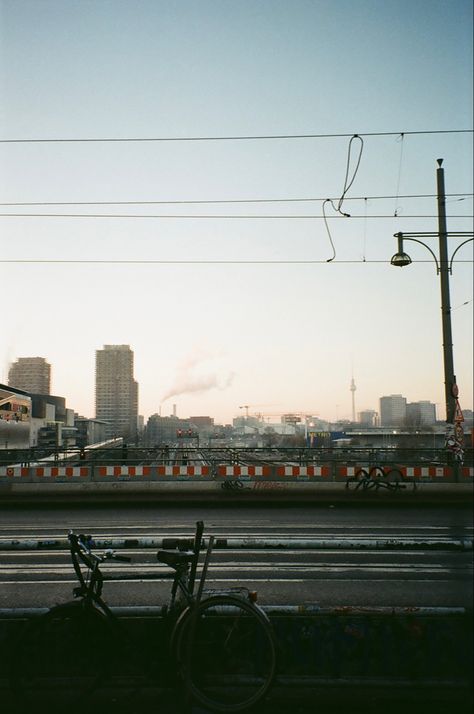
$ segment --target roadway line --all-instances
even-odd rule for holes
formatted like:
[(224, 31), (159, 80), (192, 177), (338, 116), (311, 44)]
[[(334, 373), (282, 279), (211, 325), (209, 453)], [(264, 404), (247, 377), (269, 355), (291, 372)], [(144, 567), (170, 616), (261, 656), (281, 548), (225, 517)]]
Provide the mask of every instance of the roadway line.
[[(269, 571), (282, 570), (297, 570), (311, 572), (340, 572), (346, 570), (359, 570), (371, 572), (389, 572), (393, 571), (404, 572), (450, 572), (458, 570), (465, 572), (469, 572), (474, 569), (473, 564), (461, 564), (453, 566), (446, 566), (439, 564), (424, 564), (378, 563), (368, 565), (356, 563), (320, 564), (311, 565), (298, 563), (284, 562), (269, 563), (265, 562), (251, 562), (247, 563), (226, 561), (223, 565), (215, 564), (209, 566), (210, 571), (229, 570), (234, 572), (247, 571), (256, 569)], [(53, 574), (70, 573), (71, 567), (67, 565), (54, 566), (30, 564), (26, 564), (20, 568), (15, 565), (2, 566), (2, 572), (10, 574), (35, 574), (47, 572)], [(155, 575), (158, 580), (172, 571), (163, 569), (160, 576), (160, 570), (147, 564), (138, 564), (125, 568), (118, 566), (109, 568), (103, 571), (106, 577), (111, 577), (119, 573), (147, 573), (147, 575)]]
[[(210, 565), (209, 572), (246, 573), (255, 571), (262, 572), (271, 572), (279, 575), (275, 571), (285, 572), (316, 573), (343, 573), (348, 571), (362, 573), (426, 573), (437, 574), (459, 572), (467, 575), (473, 571), (473, 565), (466, 565), (448, 566), (435, 564), (427, 565), (420, 564), (416, 565), (391, 564), (381, 563), (370, 565), (347, 563), (335, 565), (310, 565), (287, 563), (244, 563), (225, 563), (224, 567)], [(129, 580), (154, 579), (158, 582), (168, 582), (170, 577), (165, 577), (172, 571), (166, 570), (161, 573), (155, 568), (141, 567), (139, 565), (131, 569), (117, 569), (104, 572), (104, 582), (127, 579)], [(2, 569), (5, 575), (46, 575), (70, 575), (71, 568), (66, 566), (62, 567), (48, 568), (35, 565), (31, 565), (20, 568), (8, 566)], [(275, 583), (280, 579), (276, 576)], [(21, 580), (17, 582), (25, 582)]]

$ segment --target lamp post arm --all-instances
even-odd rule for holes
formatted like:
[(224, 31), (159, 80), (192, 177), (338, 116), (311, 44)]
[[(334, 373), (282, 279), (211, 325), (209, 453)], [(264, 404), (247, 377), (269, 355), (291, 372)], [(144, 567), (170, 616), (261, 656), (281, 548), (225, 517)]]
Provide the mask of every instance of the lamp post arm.
[(459, 245), (456, 249), (452, 255), (449, 267), (449, 271), (452, 275), (452, 267), (455, 255), (459, 250), (461, 247), (468, 243), (473, 241), (474, 239), (474, 238), (469, 238)]
[(435, 253), (434, 252), (430, 247), (423, 242), (417, 239), (408, 237), (407, 238), (405, 234), (402, 234), (403, 238), (403, 241), (410, 241), (418, 243), (424, 246), (431, 254), (436, 264), (437, 272), (437, 274), (439, 274), (440, 268), (438, 260)]

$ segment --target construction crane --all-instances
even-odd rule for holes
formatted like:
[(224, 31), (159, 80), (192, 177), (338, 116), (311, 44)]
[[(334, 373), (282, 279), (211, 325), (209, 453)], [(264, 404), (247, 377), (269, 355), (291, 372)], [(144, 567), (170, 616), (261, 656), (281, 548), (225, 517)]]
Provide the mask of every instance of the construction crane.
[(245, 409), (245, 415), (247, 419), (249, 416), (249, 408), (263, 407), (268, 406), (273, 406), (275, 405), (267, 404), (247, 404), (245, 405), (241, 405), (240, 404), (239, 409)]

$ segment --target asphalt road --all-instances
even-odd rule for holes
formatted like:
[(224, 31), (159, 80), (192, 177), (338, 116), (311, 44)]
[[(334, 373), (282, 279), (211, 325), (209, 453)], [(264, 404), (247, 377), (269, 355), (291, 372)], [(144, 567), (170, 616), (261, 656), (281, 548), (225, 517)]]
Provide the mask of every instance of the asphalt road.
[[(90, 533), (97, 538), (191, 536), (197, 519), (205, 520), (205, 534), (223, 537), (269, 539), (278, 538), (288, 545), (284, 548), (215, 550), (207, 581), (209, 587), (225, 587), (238, 584), (257, 590), (261, 604), (317, 604), (322, 606), (447, 607), (472, 607), (472, 550), (450, 549), (450, 542), (473, 538), (472, 512), (468, 509), (452, 507), (396, 508), (370, 507), (295, 507), (213, 508), (209, 506), (153, 507), (46, 508), (20, 508), (0, 510), (0, 608), (43, 607), (70, 599), (74, 578), (67, 551), (3, 550), (1, 544), (10, 540), (64, 538), (69, 529)], [(111, 606), (156, 605), (166, 601), (169, 586), (167, 582), (132, 582), (137, 573), (156, 568), (155, 549), (139, 548), (120, 551), (133, 557), (133, 564), (113, 564), (121, 573), (131, 574), (128, 580), (106, 584), (105, 596)], [(330, 539), (335, 547), (290, 547), (293, 539), (310, 541)], [(387, 540), (419, 543), (414, 548), (387, 547)], [(362, 545), (375, 538), (383, 548), (351, 547), (356, 539)]]

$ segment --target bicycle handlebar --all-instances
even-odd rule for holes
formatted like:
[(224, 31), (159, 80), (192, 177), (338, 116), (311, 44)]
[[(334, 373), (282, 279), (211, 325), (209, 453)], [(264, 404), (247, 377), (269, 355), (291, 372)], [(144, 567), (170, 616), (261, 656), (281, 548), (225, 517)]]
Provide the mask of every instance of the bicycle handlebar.
[(91, 535), (77, 534), (69, 530), (68, 539), (70, 544), (72, 557), (79, 556), (86, 566), (92, 569), (99, 564), (112, 559), (123, 562), (131, 562), (132, 559), (128, 556), (114, 554), (116, 553), (110, 549), (101, 554), (94, 553), (92, 550), (94, 543)]

